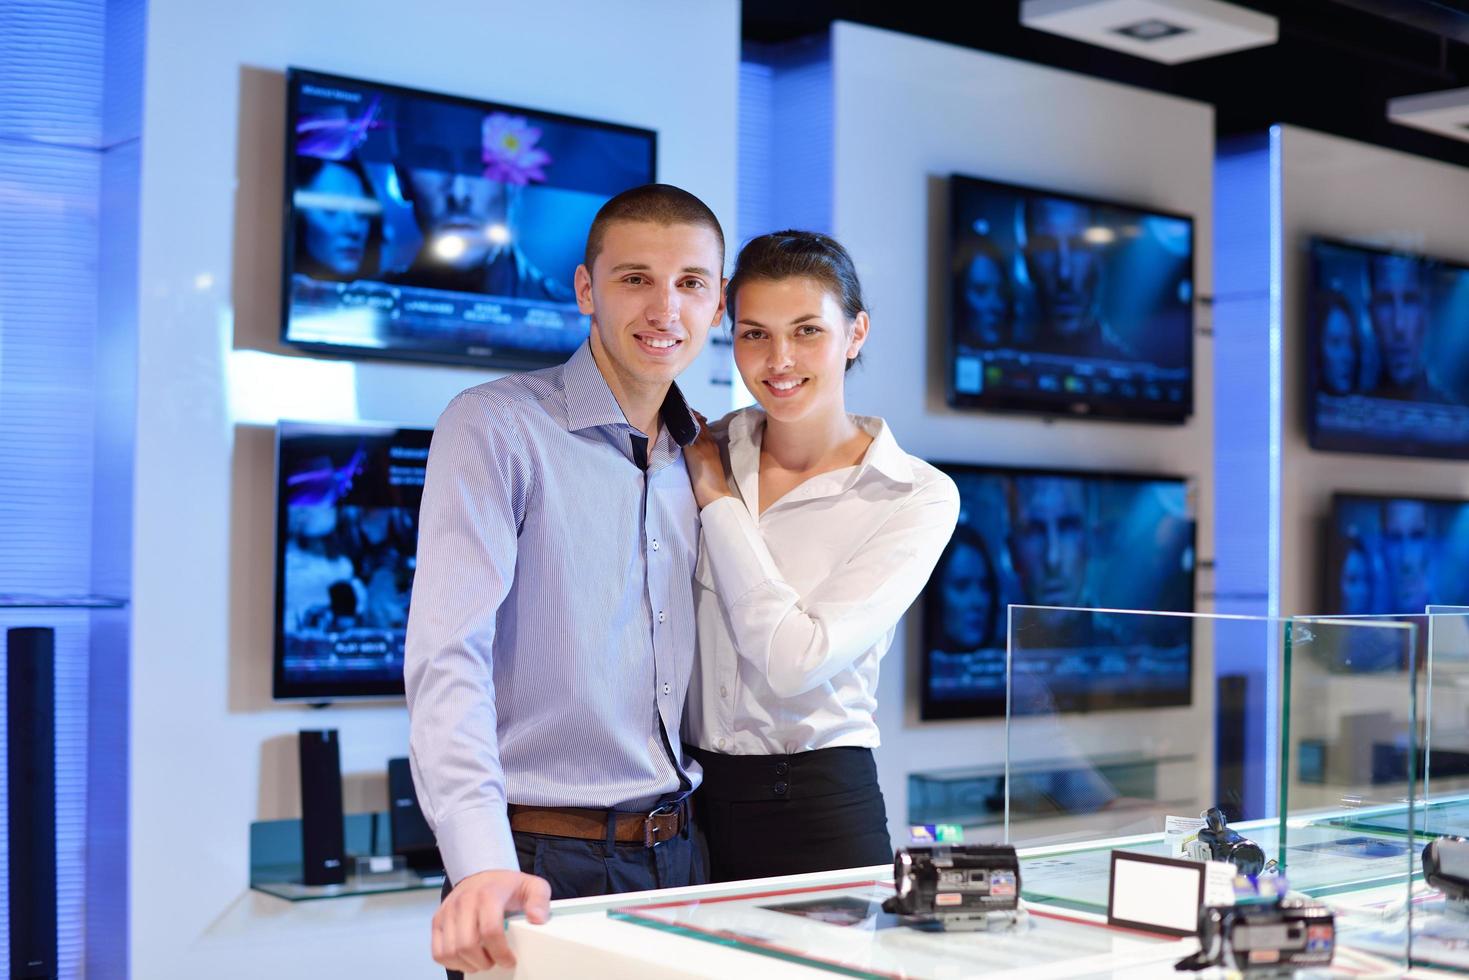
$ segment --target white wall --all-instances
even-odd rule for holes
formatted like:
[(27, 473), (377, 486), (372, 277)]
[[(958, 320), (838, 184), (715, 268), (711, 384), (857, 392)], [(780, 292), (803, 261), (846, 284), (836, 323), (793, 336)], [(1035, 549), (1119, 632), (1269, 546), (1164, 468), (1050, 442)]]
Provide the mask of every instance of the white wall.
[[(832, 33), (833, 98), (835, 102), (833, 231), (855, 257), (874, 320), (863, 369), (853, 371), (847, 386), (853, 410), (884, 416), (907, 451), (926, 458), (963, 462), (1074, 467), (1189, 475), (1196, 479), (1200, 570), (1198, 609), (1207, 612), (1212, 552), (1212, 346), (1206, 329), (1195, 336), (1195, 413), (1186, 425), (1170, 427), (1043, 419), (948, 409), (943, 390), (944, 271), (946, 224), (945, 177), (955, 172), (1152, 206), (1195, 216), (1197, 295), (1211, 294), (1213, 112), (1210, 106), (944, 44), (849, 24), (836, 24)], [(918, 722), (916, 613), (909, 616), (884, 664), (878, 718), (885, 740), (877, 760), (895, 837), (905, 837), (908, 773), (917, 770), (1002, 761), (1004, 753), (1003, 721), (923, 723)], [(1067, 726), (1091, 748), (1130, 747), (1171, 732), (1212, 753), (1212, 730), (1193, 733), (1187, 709), (1074, 716)], [(1194, 704), (1212, 704), (1212, 662), (1205, 642), (1196, 656)]]
[[(382, 0), (270, 0), (241, 4), (156, 0), (148, 7), (141, 182), (131, 731), (130, 972), (135, 977), (440, 976), (426, 957), (431, 896), (321, 903), (311, 913), (247, 892), (247, 823), (299, 814), (293, 733), (304, 726), (340, 728), (348, 810), (383, 808), (385, 759), (406, 752), (406, 716), (402, 703), (313, 710), (270, 703), (274, 475), (270, 430), (254, 423), (279, 416), (359, 417), (429, 426), (452, 394), (485, 378), (476, 370), (308, 360), (277, 344), (285, 66), (293, 65), (649, 127), (660, 132), (659, 177), (700, 194), (733, 230), (739, 11), (735, 2), (546, 0), (536, 3), (438, 0), (407, 6)], [(695, 405), (717, 416), (729, 403), (729, 389), (710, 387), (705, 362), (692, 368), (685, 387)], [(313, 380), (343, 379), (349, 390), (334, 402), (299, 398)]]
[(1320, 452), (1308, 447), (1304, 397), (1307, 326), (1303, 319), (1309, 282), (1308, 238), (1317, 235), (1469, 262), (1469, 169), (1287, 125), (1280, 131), (1283, 353), (1281, 487), (1281, 610), (1287, 614), (1319, 611), (1324, 560), (1322, 528), (1333, 492), (1393, 493), (1469, 498), (1469, 467), (1460, 461)]

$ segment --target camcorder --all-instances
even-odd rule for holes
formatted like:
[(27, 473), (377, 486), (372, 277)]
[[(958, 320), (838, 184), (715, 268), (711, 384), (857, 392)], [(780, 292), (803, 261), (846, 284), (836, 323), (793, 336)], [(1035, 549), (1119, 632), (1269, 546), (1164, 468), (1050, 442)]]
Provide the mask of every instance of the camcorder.
[(1213, 967), (1220, 967), (1257, 977), (1287, 975), (1298, 969), (1328, 966), (1332, 961), (1335, 945), (1335, 925), (1333, 912), (1322, 904), (1301, 900), (1285, 899), (1277, 902), (1207, 907), (1201, 910), (1199, 922), (1200, 952), (1178, 963), (1179, 971), (1198, 971)]
[(1019, 862), (1014, 846), (1001, 844), (953, 844), (901, 849), (896, 852), (894, 863), (895, 895), (883, 902), (884, 911), (902, 916), (912, 924), (935, 924), (946, 930), (980, 929), (988, 927), (991, 913), (1017, 913), (1021, 883)]
[(1444, 836), (1430, 842), (1423, 848), (1422, 863), (1425, 882), (1444, 895), (1450, 910), (1469, 915), (1469, 839), (1455, 836)]
[(1207, 809), (1201, 816), (1205, 821), (1205, 827), (1198, 830), (1197, 839), (1189, 841), (1184, 850), (1185, 856), (1195, 860), (1228, 862), (1234, 864), (1239, 874), (1246, 876), (1256, 876), (1266, 869), (1266, 859), (1263, 849), (1257, 844), (1227, 826), (1225, 814), (1218, 807)]

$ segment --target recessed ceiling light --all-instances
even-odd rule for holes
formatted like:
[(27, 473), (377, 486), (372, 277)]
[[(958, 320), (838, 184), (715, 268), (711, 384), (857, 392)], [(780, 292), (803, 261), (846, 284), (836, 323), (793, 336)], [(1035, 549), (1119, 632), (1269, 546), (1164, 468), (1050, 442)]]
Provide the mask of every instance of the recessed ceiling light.
[(1153, 42), (1189, 32), (1190, 29), (1155, 18), (1154, 18), (1114, 28), (1114, 32), (1143, 42)]

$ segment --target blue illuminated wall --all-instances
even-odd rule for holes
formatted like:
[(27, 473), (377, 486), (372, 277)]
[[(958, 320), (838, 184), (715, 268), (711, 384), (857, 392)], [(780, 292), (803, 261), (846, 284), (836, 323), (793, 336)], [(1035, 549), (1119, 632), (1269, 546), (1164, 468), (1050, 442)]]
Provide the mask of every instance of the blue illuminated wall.
[[(1215, 167), (1215, 293), (1213, 311), (1216, 424), (1214, 432), (1215, 472), (1215, 599), (1217, 612), (1259, 616), (1279, 614), (1281, 363), (1279, 311), (1279, 174), (1273, 133), (1221, 143)], [(1243, 788), (1246, 812), (1270, 812), (1271, 807), (1259, 805), (1274, 796), (1274, 734), (1275, 673), (1262, 668), (1258, 651), (1234, 648), (1221, 641), (1216, 652), (1216, 674), (1222, 678), (1242, 678), (1248, 716), (1266, 719), (1267, 725), (1245, 725)], [(1277, 638), (1271, 630), (1259, 637), (1273, 649), (1269, 662), (1279, 655)]]
[[(136, 238), (137, 159), (143, 6), (141, 2), (43, 0), (0, 6), (0, 594), (127, 596), (131, 548), (132, 349)], [(56, 733), (59, 963), (62, 977), (126, 975), (126, 799), (127, 621), (123, 613), (0, 610), (0, 628), (37, 625), (56, 628)], [(8, 962), (8, 897), (0, 890), (0, 962)], [(6, 842), (0, 839), (0, 866), (8, 861)]]

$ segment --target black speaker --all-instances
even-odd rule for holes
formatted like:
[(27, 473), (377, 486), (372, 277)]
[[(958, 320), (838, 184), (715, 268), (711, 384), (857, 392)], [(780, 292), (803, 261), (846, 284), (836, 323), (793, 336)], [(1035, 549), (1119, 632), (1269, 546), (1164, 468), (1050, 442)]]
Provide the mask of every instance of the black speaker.
[(307, 885), (344, 884), (346, 875), (343, 799), (338, 734), (336, 730), (303, 730), (298, 733), (301, 781), (303, 882)]
[(7, 631), (7, 675), (10, 976), (18, 980), (59, 976), (57, 940), (57, 854), (56, 849), (54, 629), (48, 628), (12, 628)]
[(434, 836), (423, 815), (417, 798), (408, 758), (388, 759), (389, 822), (392, 853), (404, 856), (409, 867), (422, 874), (441, 872), (443, 867)]

